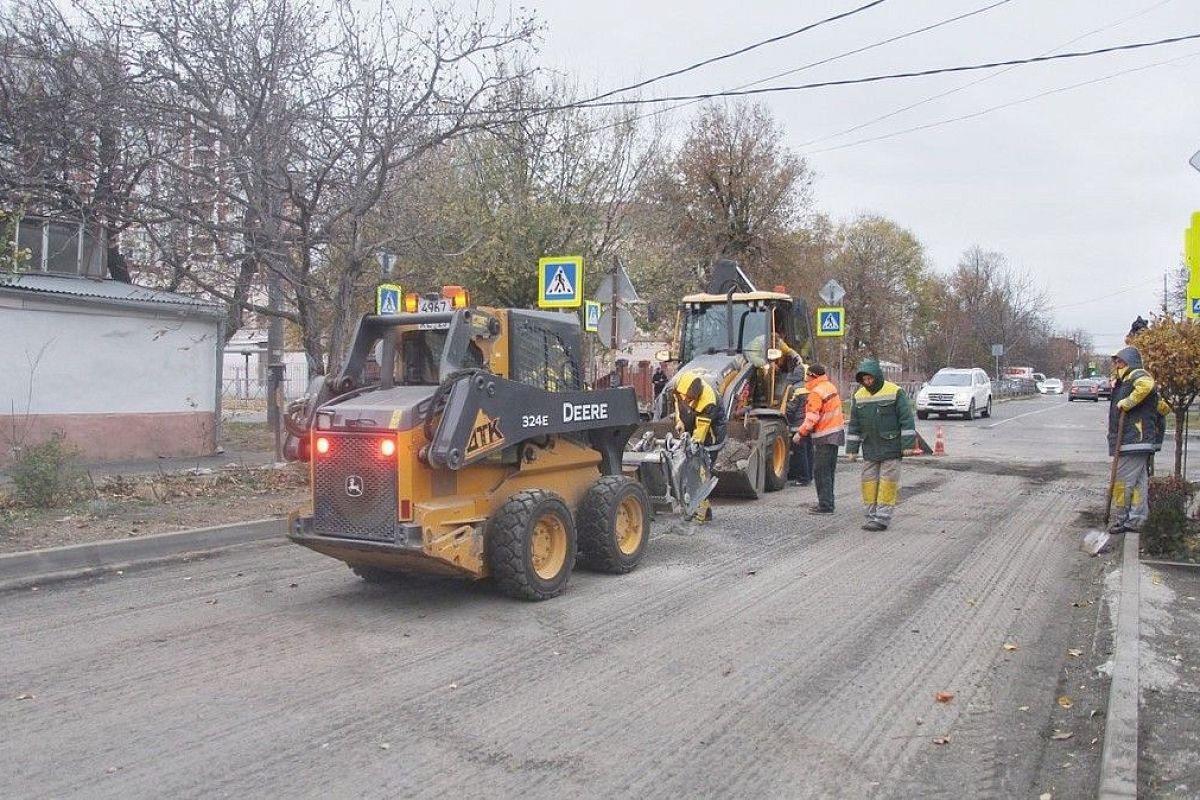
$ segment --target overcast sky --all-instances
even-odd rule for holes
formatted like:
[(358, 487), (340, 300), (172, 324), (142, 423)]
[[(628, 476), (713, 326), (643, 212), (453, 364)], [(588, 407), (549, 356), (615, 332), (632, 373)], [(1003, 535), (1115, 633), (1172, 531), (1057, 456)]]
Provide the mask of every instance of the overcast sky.
[[(817, 174), (816, 205), (838, 220), (876, 211), (911, 229), (924, 244), (935, 270), (950, 271), (962, 251), (974, 244), (1004, 253), (1014, 266), (1034, 274), (1050, 298), (1056, 328), (1089, 330), (1101, 352), (1118, 347), (1133, 318), (1158, 308), (1163, 272), (1182, 257), (1182, 234), (1192, 210), (1200, 208), (1200, 175), (1186, 163), (1200, 145), (1200, 40), (1131, 52), (1019, 67), (845, 136), (835, 133), (1001, 70), (763, 96), (794, 150), (807, 158)], [(538, 0), (529, 5), (545, 24), (540, 63), (570, 75), (587, 88), (613, 89), (759, 41), (863, 4), (867, 0), (818, 0), (765, 2), (717, 0)], [(1200, 0), (1011, 0), (973, 17), (765, 84), (781, 85), (1018, 58), (1200, 33)], [(729, 89), (987, 6), (996, 0), (890, 0), (855, 16), (648, 87), (643, 97)], [(1166, 60), (1173, 61), (960, 121), (843, 149), (828, 148), (976, 112), (1036, 94)], [(662, 117), (678, 131), (687, 123), (690, 109)]]

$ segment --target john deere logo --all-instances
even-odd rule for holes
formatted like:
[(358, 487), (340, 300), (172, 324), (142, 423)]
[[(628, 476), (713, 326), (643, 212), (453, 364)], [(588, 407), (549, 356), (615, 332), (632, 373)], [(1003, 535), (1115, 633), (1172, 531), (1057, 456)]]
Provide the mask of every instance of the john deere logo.
[(492, 449), (503, 445), (504, 437), (499, 428), (500, 418), (492, 418), (480, 408), (466, 450), (466, 455), (472, 455), (478, 452)]
[(347, 496), (352, 497), (362, 497), (364, 489), (364, 483), (361, 476), (351, 475), (346, 478), (345, 489)]

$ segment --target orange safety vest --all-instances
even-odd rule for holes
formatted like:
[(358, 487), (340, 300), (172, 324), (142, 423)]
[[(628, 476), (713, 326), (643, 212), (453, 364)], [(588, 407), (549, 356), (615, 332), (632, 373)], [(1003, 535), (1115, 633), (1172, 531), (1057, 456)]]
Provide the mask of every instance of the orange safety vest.
[(801, 435), (808, 435), (819, 438), (838, 432), (846, 428), (841, 399), (835, 386), (826, 376), (816, 376), (805, 383), (810, 393), (807, 401), (805, 419), (798, 430)]

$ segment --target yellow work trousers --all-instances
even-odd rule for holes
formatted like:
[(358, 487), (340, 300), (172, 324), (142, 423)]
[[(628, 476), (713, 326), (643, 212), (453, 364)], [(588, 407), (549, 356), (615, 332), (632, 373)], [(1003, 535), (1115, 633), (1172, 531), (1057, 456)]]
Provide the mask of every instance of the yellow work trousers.
[(881, 524), (885, 526), (889, 524), (897, 501), (900, 481), (901, 459), (891, 459), (877, 462), (869, 461), (864, 462), (861, 475), (861, 489), (867, 519)]

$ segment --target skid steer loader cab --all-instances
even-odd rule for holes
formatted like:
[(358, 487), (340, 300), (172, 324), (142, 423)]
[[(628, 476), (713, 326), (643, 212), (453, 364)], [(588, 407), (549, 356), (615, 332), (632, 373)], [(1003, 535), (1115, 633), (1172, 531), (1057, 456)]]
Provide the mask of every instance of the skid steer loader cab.
[[(347, 562), (364, 580), (391, 581), (408, 571), (493, 579), (506, 594), (524, 599), (541, 600), (561, 593), (577, 559), (600, 571), (626, 572), (638, 566), (648, 540), (653, 504), (643, 485), (626, 474), (621, 455), (639, 419), (636, 397), (630, 387), (588, 392), (582, 385), (579, 320), (573, 315), (512, 309), (464, 308), (459, 310), (362, 317), (344, 368), (288, 413), (289, 451), (311, 462), (312, 508), (292, 514), (288, 536), (299, 544)], [(679, 472), (699, 457), (685, 453), (671, 463)], [(703, 485), (695, 485), (692, 492), (706, 495)]]

